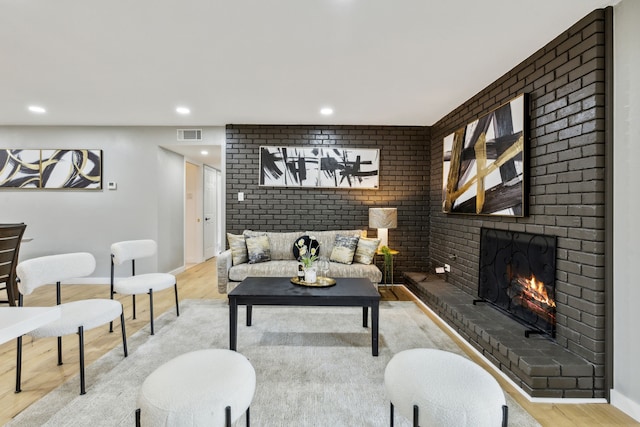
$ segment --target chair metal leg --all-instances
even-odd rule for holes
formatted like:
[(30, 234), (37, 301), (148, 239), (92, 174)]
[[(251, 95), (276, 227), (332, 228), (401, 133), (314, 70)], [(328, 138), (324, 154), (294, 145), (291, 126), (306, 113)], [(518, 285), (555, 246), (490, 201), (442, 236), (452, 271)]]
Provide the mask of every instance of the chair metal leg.
[(231, 427), (231, 407), (229, 406), (228, 405), (225, 409), (225, 426), (227, 427)]
[(177, 316), (181, 315), (180, 314), (179, 311), (178, 294), (177, 284), (178, 283), (174, 284), (175, 294), (176, 308)]
[[(110, 299), (114, 300), (114, 267), (115, 269), (114, 262), (114, 256), (112, 253), (110, 257), (111, 259), (110, 266)], [(109, 332), (112, 333), (113, 331), (113, 321), (110, 322), (110, 327)]]
[(246, 411), (246, 427), (250, 427), (250, 407), (248, 407)]
[(120, 317), (121, 321), (121, 325), (122, 335), (124, 354), (124, 357), (128, 357), (127, 341), (126, 337), (125, 324), (124, 312), (122, 312)]
[(390, 402), (390, 427), (394, 427), (394, 406), (392, 402)]
[[(109, 332), (112, 333), (113, 331), (113, 322), (112, 320), (109, 324)], [(111, 300), (115, 299), (113, 297), (114, 293), (112, 289), (110, 295)]]
[(140, 427), (141, 425), (141, 410), (139, 407), (135, 412), (135, 425), (136, 427)]
[(153, 293), (152, 289), (149, 289), (149, 293), (150, 311), (150, 319), (151, 335), (154, 335), (154, 322), (153, 303)]
[(502, 427), (507, 427), (508, 425), (508, 406), (504, 405), (502, 406), (503, 414), (503, 418)]
[(133, 319), (136, 319), (136, 294), (132, 295), (133, 303)]
[(57, 339), (58, 366), (59, 366), (63, 364), (62, 357), (62, 337), (58, 336)]
[(21, 384), (22, 350), (22, 336), (21, 336), (17, 338), (17, 351), (16, 374), (16, 386), (15, 393), (20, 393), (21, 391)]
[(85, 374), (84, 351), (84, 339), (83, 326), (78, 327), (79, 345), (79, 352), (80, 374), (80, 389), (81, 387), (80, 395), (86, 394), (85, 387)]
[(413, 408), (413, 427), (419, 427), (419, 410), (417, 405), (414, 405)]

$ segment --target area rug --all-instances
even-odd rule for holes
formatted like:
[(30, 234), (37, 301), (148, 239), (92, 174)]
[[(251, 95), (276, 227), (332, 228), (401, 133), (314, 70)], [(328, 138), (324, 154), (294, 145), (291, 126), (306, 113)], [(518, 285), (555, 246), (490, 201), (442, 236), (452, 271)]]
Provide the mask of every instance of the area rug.
[[(457, 345), (412, 302), (385, 302), (380, 305), (380, 352), (378, 357), (372, 357), (370, 329), (362, 328), (362, 309), (335, 307), (254, 307), (252, 327), (244, 325), (244, 308), (239, 309), (238, 350), (248, 358), (256, 370), (257, 388), (251, 407), (251, 426), (389, 426), (389, 403), (385, 396), (383, 381), (385, 367), (394, 354), (410, 348), (435, 348), (463, 354)], [(12, 426), (133, 426), (137, 394), (144, 379), (161, 364), (185, 352), (206, 348), (228, 348), (228, 305), (223, 300), (187, 300), (182, 302), (180, 318), (170, 311), (156, 319), (156, 336), (150, 336), (145, 328), (129, 338), (129, 358), (123, 359), (121, 347), (117, 347), (87, 368), (87, 395), (78, 396), (78, 377), (71, 379), (29, 407), (7, 425)], [(537, 422), (508, 395), (509, 424), (515, 426), (540, 426)], [(410, 426), (410, 422), (396, 413), (395, 426)], [(236, 425), (244, 425), (244, 416)]]

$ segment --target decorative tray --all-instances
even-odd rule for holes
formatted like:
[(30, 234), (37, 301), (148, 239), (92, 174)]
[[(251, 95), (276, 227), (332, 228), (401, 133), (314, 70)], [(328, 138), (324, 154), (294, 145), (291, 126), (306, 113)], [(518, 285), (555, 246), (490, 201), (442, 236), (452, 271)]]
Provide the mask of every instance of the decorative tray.
[(300, 280), (297, 276), (290, 279), (291, 283), (302, 286), (315, 287), (328, 287), (333, 286), (337, 283), (334, 279), (326, 277), (318, 276), (315, 283), (311, 283)]

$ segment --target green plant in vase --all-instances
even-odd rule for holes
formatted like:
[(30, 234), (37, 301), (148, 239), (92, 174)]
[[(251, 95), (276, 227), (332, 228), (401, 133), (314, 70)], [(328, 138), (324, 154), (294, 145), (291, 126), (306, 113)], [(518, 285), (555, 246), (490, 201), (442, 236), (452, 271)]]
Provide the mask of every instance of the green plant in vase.
[[(380, 253), (382, 253), (384, 257), (384, 269), (387, 274), (391, 273), (392, 265), (392, 256), (390, 248), (387, 246), (384, 246), (380, 247)], [(385, 282), (386, 280), (388, 278), (385, 278)]]
[(313, 266), (313, 264), (318, 258), (318, 256), (310, 253), (306, 253), (300, 258), (300, 262), (302, 263), (304, 268), (307, 269)]
[(316, 272), (315, 268), (314, 263), (318, 258), (316, 254), (317, 251), (316, 248), (310, 248), (309, 252), (305, 252), (300, 258), (300, 262), (301, 262), (305, 271), (305, 282), (316, 283)]

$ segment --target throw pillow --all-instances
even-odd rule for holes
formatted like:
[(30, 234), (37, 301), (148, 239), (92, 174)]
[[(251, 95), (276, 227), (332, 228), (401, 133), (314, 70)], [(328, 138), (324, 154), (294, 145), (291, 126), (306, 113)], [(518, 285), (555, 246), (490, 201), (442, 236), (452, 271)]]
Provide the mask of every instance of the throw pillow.
[(357, 247), (354, 258), (354, 262), (358, 263), (367, 264), (372, 264), (376, 251), (380, 242), (380, 239), (372, 238), (360, 238), (358, 242)]
[(232, 256), (232, 265), (237, 265), (248, 262), (248, 254), (244, 235), (235, 235), (227, 232), (227, 236)]
[(301, 257), (309, 252), (312, 256), (313, 255), (319, 256), (320, 252), (320, 245), (318, 241), (314, 236), (304, 235), (295, 240), (293, 247), (293, 254), (296, 260), (300, 260)]
[(332, 252), (331, 251), (330, 261), (346, 264), (352, 264), (354, 256), (358, 244), (359, 236), (340, 235), (336, 235), (335, 242)]
[(265, 235), (261, 236), (250, 237), (246, 238), (246, 243), (248, 254), (249, 264), (253, 264), (263, 262), (270, 261), (270, 246), (268, 237)]

